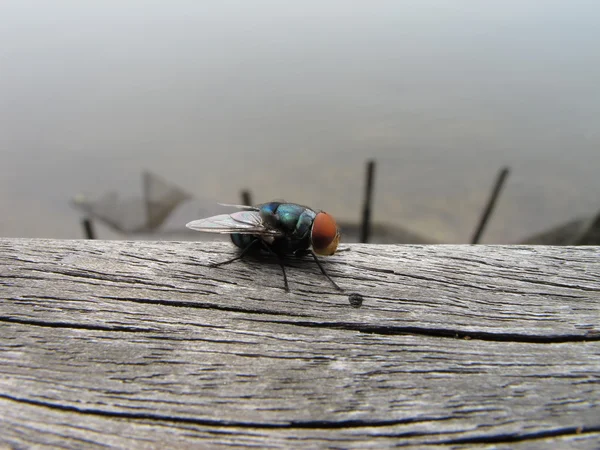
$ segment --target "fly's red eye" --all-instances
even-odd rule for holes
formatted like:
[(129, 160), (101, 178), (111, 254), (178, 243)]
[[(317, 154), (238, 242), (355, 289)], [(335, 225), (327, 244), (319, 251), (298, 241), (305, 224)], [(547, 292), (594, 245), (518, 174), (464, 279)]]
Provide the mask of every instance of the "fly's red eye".
[(314, 219), (311, 236), (311, 241), (315, 252), (324, 255), (331, 255), (336, 251), (339, 238), (339, 234), (336, 222), (332, 216), (324, 212), (319, 212)]

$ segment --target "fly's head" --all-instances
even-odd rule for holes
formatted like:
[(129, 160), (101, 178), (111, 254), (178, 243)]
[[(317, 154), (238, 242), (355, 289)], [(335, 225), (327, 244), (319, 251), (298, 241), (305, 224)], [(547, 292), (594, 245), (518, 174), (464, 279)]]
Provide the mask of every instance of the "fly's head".
[(340, 235), (336, 222), (332, 216), (324, 212), (319, 212), (316, 216), (313, 222), (311, 234), (311, 243), (315, 253), (326, 256), (333, 255), (335, 252), (339, 243)]

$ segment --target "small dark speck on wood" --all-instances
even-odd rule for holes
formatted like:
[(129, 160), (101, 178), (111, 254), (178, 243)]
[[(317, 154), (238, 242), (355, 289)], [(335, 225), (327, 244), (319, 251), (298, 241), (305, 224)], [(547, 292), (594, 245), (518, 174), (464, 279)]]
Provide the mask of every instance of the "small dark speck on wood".
[(236, 254), (234, 248), (226, 242), (151, 242), (0, 239), (0, 447), (123, 448), (209, 448), (243, 446), (263, 448), (385, 448), (394, 446), (468, 448), (598, 448), (600, 432), (600, 247), (350, 245), (351, 250), (323, 259), (323, 265), (346, 292), (336, 291), (311, 260), (291, 260), (287, 268), (291, 293), (283, 292), (279, 265), (273, 261), (248, 260), (213, 269), (208, 264)]
[(350, 293), (348, 297), (350, 305), (355, 308), (360, 308), (362, 305), (363, 301), (363, 297), (361, 294), (357, 293)]

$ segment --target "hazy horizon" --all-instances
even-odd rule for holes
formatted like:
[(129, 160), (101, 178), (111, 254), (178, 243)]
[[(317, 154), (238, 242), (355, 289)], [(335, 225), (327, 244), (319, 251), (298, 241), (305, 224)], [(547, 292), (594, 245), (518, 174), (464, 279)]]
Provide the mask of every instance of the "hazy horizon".
[[(203, 198), (217, 202), (237, 202), (240, 188), (250, 188), (258, 202), (278, 197), (322, 208), (343, 219), (358, 218), (362, 197), (364, 162), (371, 157), (378, 162), (375, 197), (374, 220), (401, 225), (444, 242), (464, 242), (469, 238), (497, 171), (505, 164), (513, 168), (484, 242), (508, 242), (600, 209), (600, 131), (600, 51), (600, 4), (590, 1), (378, 1), (355, 4), (339, 1), (274, 2), (210, 1), (149, 2), (138, 0), (101, 2), (8, 0), (0, 3), (0, 236), (80, 238), (79, 214), (68, 205), (69, 199), (79, 192), (98, 194), (114, 189), (131, 196), (139, 192), (141, 170), (149, 169)], [(100, 237), (119, 237), (104, 230)]]

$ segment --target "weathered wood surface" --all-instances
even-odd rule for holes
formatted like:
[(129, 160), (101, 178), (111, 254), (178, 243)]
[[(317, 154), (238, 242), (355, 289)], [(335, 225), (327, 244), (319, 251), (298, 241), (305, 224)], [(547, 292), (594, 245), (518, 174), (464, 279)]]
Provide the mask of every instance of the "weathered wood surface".
[(229, 257), (234, 251), (228, 243), (14, 240), (0, 240), (0, 446), (23, 448), (42, 444), (67, 448), (121, 447), (136, 448), (247, 446), (301, 448), (353, 448), (403, 446), (429, 446), (511, 448), (599, 448), (600, 440), (600, 247), (400, 246), (355, 245), (324, 262), (328, 271), (346, 290), (364, 294), (363, 308), (351, 308), (345, 295), (335, 291), (311, 261), (291, 261), (288, 273), (292, 293), (283, 292), (280, 268), (272, 262), (241, 262), (215, 269), (205, 265)]

